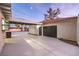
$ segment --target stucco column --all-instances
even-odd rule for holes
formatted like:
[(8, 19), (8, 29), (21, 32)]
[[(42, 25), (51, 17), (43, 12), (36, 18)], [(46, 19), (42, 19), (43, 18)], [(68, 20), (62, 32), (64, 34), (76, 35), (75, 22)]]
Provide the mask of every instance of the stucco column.
[(43, 23), (41, 29), (42, 35), (43, 37)]
[(77, 42), (79, 46), (79, 16), (78, 14), (77, 23)]

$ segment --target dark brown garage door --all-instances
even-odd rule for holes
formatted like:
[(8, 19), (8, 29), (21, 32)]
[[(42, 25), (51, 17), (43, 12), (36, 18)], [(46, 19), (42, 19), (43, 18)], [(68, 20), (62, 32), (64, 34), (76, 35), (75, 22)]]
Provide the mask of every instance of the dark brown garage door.
[[(57, 35), (57, 26), (45, 26), (47, 27), (43, 27), (43, 34), (44, 36), (55, 37), (56, 39)], [(41, 26), (39, 29), (39, 33), (41, 36)]]

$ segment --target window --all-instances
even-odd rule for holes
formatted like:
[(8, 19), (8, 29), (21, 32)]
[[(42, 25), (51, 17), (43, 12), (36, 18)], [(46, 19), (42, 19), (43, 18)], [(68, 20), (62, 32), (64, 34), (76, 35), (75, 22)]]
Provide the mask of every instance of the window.
[(9, 24), (7, 20), (6, 22), (5, 19), (2, 19), (2, 30), (8, 30), (9, 26), (8, 28)]

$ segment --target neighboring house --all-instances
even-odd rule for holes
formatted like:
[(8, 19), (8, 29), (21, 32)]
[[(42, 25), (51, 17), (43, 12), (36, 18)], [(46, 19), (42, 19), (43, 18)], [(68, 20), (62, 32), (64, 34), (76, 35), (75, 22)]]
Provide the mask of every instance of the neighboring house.
[[(79, 21), (78, 17), (68, 17), (66, 18), (59, 18), (47, 20), (42, 21), (43, 25), (42, 27), (42, 24), (35, 25), (31, 25), (29, 28), (29, 33), (37, 35), (42, 35), (56, 38), (60, 38), (61, 40), (61, 38), (65, 40), (69, 40), (73, 41), (78, 42), (79, 45), (79, 29), (78, 31), (79, 27)], [(42, 30), (42, 28), (43, 28), (43, 29)]]
[(41, 27), (41, 23), (36, 24), (38, 25), (29, 25), (29, 32), (30, 34), (39, 35), (39, 27)]

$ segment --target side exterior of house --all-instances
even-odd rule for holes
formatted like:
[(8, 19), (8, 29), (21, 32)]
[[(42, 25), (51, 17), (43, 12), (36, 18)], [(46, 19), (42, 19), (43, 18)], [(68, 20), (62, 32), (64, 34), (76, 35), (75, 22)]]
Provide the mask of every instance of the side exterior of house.
[(11, 4), (9, 3), (0, 3), (0, 54), (2, 50), (4, 45), (6, 42), (5, 43), (6, 34), (7, 29), (8, 31), (9, 25), (8, 20), (10, 19), (11, 15)]
[(3, 47), (5, 42), (4, 43), (4, 38), (2, 30), (2, 24), (1, 21), (2, 23), (2, 18), (4, 18), (3, 14), (2, 13), (0, 9), (0, 54), (1, 52)]

